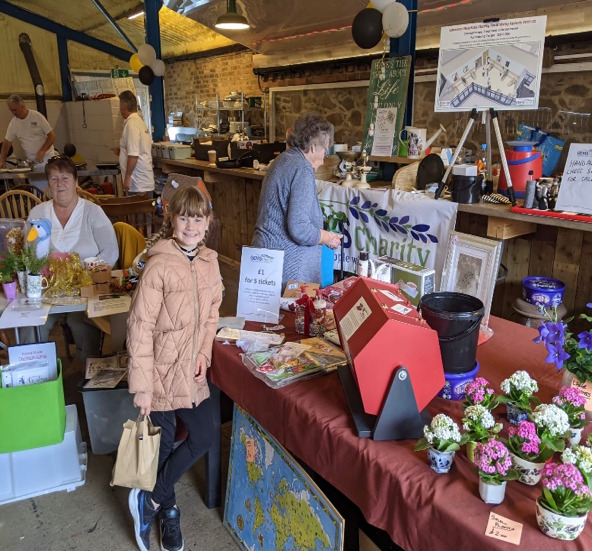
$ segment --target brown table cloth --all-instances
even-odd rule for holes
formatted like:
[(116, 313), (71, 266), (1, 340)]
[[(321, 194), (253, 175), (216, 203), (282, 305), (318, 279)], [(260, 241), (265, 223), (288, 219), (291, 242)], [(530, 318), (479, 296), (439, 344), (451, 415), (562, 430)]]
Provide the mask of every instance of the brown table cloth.
[[(486, 505), (478, 495), (478, 477), (463, 450), (457, 453), (450, 474), (437, 474), (427, 466), (427, 452), (413, 452), (416, 440), (380, 441), (359, 438), (337, 373), (295, 383), (280, 389), (272, 389), (251, 374), (241, 361), (238, 347), (215, 342), (211, 373), (211, 381), (249, 413), (283, 445), (344, 494), (358, 506), (369, 523), (388, 532), (393, 541), (406, 550), (482, 550), (486, 549), (557, 550), (592, 550), (592, 530), (588, 524), (576, 542), (564, 542), (547, 537), (537, 527), (534, 502), (541, 492), (541, 482), (533, 487), (514, 481), (508, 483), (504, 502), (496, 506)], [(539, 399), (547, 403), (561, 386), (561, 376), (552, 364), (545, 363), (546, 352), (543, 346), (532, 343), (538, 331), (493, 316), (489, 321), (494, 333), (492, 338), (479, 346), (477, 357), (480, 363), (479, 375), (487, 378), (498, 395), (500, 382), (519, 369), (527, 370), (539, 383)], [(490, 511), (524, 524), (519, 547), (485, 536)], [(462, 402), (434, 398), (428, 407), (430, 414), (446, 413), (461, 424)], [(502, 405), (493, 414), (506, 425), (501, 435), (507, 435), (505, 409)], [(261, 330), (261, 324), (248, 323), (246, 329)], [(292, 315), (287, 315), (282, 323), (293, 327)], [(289, 330), (288, 340), (301, 338)]]

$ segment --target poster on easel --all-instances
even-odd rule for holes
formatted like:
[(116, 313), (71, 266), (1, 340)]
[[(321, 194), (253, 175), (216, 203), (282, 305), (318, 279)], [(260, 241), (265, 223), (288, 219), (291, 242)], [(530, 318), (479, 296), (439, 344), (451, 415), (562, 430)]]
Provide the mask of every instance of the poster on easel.
[(365, 116), (364, 135), (362, 149), (371, 155), (388, 157), (398, 153), (399, 134), (402, 129), (406, 103), (411, 64), (411, 56), (404, 56), (379, 59), (372, 62), (367, 104)]
[(555, 208), (557, 210), (592, 215), (592, 144), (571, 144), (569, 150)]
[(454, 112), (474, 109), (521, 110), (538, 108), (546, 25), (546, 15), (484, 23), (477, 22), (441, 28), (435, 107), (435, 112)]

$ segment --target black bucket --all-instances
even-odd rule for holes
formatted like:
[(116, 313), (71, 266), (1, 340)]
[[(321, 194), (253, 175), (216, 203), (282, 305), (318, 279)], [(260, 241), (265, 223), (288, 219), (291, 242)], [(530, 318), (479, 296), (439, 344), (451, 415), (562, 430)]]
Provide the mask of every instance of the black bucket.
[(422, 316), (431, 328), (437, 331), (444, 369), (445, 373), (465, 373), (471, 371), (475, 366), (480, 323), (484, 313), (484, 305), (480, 299), (466, 294), (454, 292), (437, 292), (424, 295), (421, 299), (418, 308)]
[(451, 190), (452, 201), (459, 203), (464, 203), (468, 204), (472, 203), (476, 203), (480, 201), (481, 190), (483, 179), (483, 175), (475, 176), (452, 175)]

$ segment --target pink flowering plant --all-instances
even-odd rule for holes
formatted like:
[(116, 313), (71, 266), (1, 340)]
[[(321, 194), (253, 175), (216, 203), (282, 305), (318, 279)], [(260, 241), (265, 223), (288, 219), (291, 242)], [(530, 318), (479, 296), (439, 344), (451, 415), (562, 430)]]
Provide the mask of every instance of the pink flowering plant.
[(574, 464), (564, 464), (550, 463), (545, 465), (542, 471), (542, 483), (543, 491), (539, 501), (540, 505), (563, 516), (572, 517), (578, 517), (587, 514), (592, 508), (592, 494), (589, 487), (584, 481), (581, 473)]
[(465, 400), (464, 405), (465, 407), (469, 406), (480, 405), (492, 411), (498, 404), (494, 391), (489, 385), (489, 383), (484, 377), (478, 377), (466, 385), (465, 390)]
[(581, 473), (584, 480), (591, 489), (592, 487), (592, 449), (587, 446), (577, 445), (566, 449), (561, 456), (562, 463), (567, 463), (574, 464)]
[(508, 448), (499, 440), (491, 439), (484, 443), (478, 443), (474, 452), (474, 462), (478, 473), (480, 477), (485, 483), (499, 485), (503, 482), (519, 478), (519, 472), (512, 467), (512, 460)]
[[(568, 329), (568, 323), (574, 318), (569, 318), (565, 322), (557, 319), (557, 310), (553, 308), (550, 320), (546, 321), (539, 326), (539, 336), (534, 339), (534, 343), (543, 343), (547, 349), (548, 355), (545, 361), (549, 363), (554, 363), (558, 370), (564, 368), (571, 372), (576, 378), (582, 382), (592, 381), (592, 329), (581, 332), (575, 337)], [(592, 323), (592, 317), (583, 313), (578, 317)], [(588, 303), (587, 307), (592, 309), (592, 303)], [(548, 315), (548, 309), (543, 312)]]
[(556, 405), (568, 414), (569, 422), (571, 428), (582, 428), (587, 424), (585, 412), (586, 397), (580, 389), (575, 387), (562, 387), (557, 395), (552, 399), (552, 403)]
[(545, 459), (541, 457), (542, 453), (541, 440), (537, 433), (535, 424), (531, 421), (526, 420), (518, 423), (517, 426), (511, 425), (508, 429), (508, 447), (512, 453), (528, 461), (537, 462), (542, 459), (543, 461), (552, 456), (552, 450)]

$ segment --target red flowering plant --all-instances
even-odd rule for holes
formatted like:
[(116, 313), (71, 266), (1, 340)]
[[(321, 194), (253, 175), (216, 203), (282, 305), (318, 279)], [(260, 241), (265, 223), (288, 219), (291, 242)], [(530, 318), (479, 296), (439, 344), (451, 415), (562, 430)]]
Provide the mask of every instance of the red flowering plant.
[(584, 481), (581, 473), (575, 465), (570, 463), (564, 464), (550, 463), (545, 465), (542, 471), (542, 480), (543, 492), (538, 502), (547, 509), (567, 517), (578, 517), (587, 514), (592, 508), (592, 494), (589, 487)]
[(501, 442), (495, 439), (491, 439), (484, 443), (478, 443), (475, 449), (474, 456), (474, 462), (478, 473), (483, 482), (496, 485), (500, 485), (505, 481), (514, 480), (518, 478), (520, 474), (516, 469), (512, 468), (512, 460), (508, 448)]
[(585, 412), (586, 397), (580, 389), (575, 387), (562, 387), (557, 395), (552, 399), (552, 403), (556, 405), (568, 414), (569, 422), (571, 428), (582, 428), (587, 424)]
[(494, 390), (489, 386), (489, 382), (483, 377), (479, 377), (467, 384), (465, 388), (465, 398), (464, 407), (479, 405), (483, 406), (489, 410), (493, 410), (498, 405), (498, 401), (494, 393)]
[[(539, 336), (534, 339), (534, 343), (543, 343), (547, 349), (548, 355), (545, 361), (549, 363), (554, 363), (558, 370), (564, 368), (571, 372), (579, 381), (584, 382), (592, 381), (592, 329), (579, 333), (576, 338), (568, 329), (568, 324), (574, 318), (570, 318), (565, 322), (557, 320), (557, 313), (556, 308), (552, 310), (551, 319), (542, 323), (539, 327)], [(592, 317), (583, 313), (578, 317), (592, 323)], [(588, 303), (587, 307), (592, 309), (592, 303)], [(548, 310), (544, 310), (544, 314), (548, 315)]]

